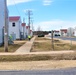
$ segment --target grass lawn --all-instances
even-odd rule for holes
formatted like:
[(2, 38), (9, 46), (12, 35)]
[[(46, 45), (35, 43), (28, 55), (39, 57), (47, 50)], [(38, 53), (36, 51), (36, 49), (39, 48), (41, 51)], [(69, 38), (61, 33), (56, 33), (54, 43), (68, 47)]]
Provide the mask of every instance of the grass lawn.
[[(25, 40), (21, 41), (23, 40), (20, 41), (18, 40), (13, 42), (15, 43), (11, 45), (8, 45), (8, 52), (14, 52), (26, 42)], [(4, 52), (4, 46), (1, 46), (0, 48), (0, 52)]]
[[(52, 49), (51, 39), (49, 39), (42, 37), (37, 37), (33, 45), (31, 52), (36, 52), (47, 51), (51, 51)], [(68, 43), (63, 43), (62, 41), (54, 39), (54, 51), (67, 50), (76, 50), (76, 45), (74, 43), (72, 46)]]

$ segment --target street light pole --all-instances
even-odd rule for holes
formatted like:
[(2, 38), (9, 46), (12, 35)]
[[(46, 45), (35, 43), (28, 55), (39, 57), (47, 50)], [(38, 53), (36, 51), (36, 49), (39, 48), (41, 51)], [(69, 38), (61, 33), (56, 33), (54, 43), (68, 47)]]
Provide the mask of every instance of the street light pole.
[(8, 33), (7, 20), (7, 9), (6, 4), (6, 0), (4, 0), (4, 48), (5, 52), (8, 52)]

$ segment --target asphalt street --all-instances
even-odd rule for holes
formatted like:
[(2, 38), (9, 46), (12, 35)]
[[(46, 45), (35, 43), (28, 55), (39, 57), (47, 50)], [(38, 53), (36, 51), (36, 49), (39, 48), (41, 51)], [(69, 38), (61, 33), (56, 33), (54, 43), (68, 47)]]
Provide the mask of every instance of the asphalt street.
[(58, 38), (64, 40), (69, 40), (76, 41), (76, 37), (70, 38), (72, 37), (55, 37), (53, 38)]
[(76, 75), (76, 68), (69, 68), (71, 69), (66, 69), (54, 70), (37, 70), (25, 71), (0, 71), (0, 75)]

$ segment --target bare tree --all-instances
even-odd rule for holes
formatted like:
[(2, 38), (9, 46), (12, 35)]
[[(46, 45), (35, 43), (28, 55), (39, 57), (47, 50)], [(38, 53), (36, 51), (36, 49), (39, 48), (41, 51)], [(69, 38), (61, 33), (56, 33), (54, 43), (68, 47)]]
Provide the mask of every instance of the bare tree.
[(38, 26), (37, 31), (38, 36), (40, 34), (42, 34), (42, 31), (40, 26)]
[(39, 26), (38, 25), (37, 31), (42, 31), (41, 27)]

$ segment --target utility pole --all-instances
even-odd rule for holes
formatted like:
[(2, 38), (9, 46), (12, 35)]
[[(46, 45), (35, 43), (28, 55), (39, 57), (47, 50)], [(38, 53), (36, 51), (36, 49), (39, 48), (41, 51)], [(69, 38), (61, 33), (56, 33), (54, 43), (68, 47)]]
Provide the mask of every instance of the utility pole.
[(31, 19), (31, 10), (28, 10), (28, 20), (29, 32), (29, 36), (30, 34), (30, 25), (31, 21), (30, 23)]
[(29, 36), (30, 34), (30, 12), (32, 11), (28, 10), (28, 20), (29, 32)]
[(32, 33), (32, 37), (34, 34), (34, 29), (33, 24), (33, 20), (31, 20), (31, 25)]
[[(23, 27), (23, 39), (25, 39), (25, 26), (24, 24)], [(23, 18), (23, 23), (25, 24), (25, 18)]]
[(51, 32), (51, 40), (52, 46), (52, 50), (54, 50), (54, 46), (53, 35), (53, 29)]
[(33, 31), (34, 31), (33, 22), (33, 20), (31, 20), (32, 30)]
[(5, 52), (8, 52), (8, 33), (7, 20), (7, 6), (6, 8), (7, 4), (6, 6), (6, 0), (4, 0), (4, 48)]

